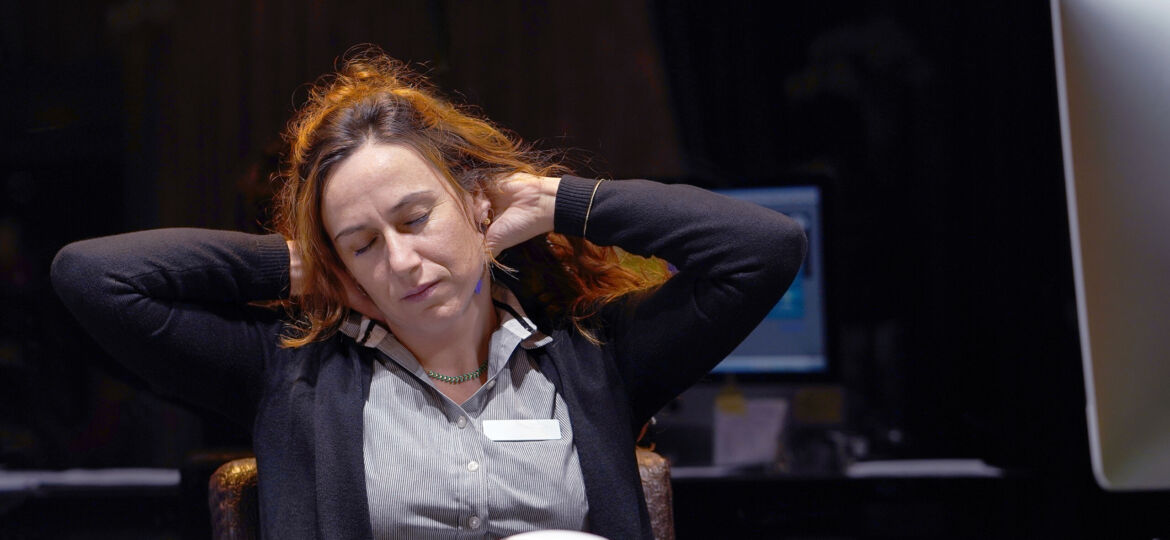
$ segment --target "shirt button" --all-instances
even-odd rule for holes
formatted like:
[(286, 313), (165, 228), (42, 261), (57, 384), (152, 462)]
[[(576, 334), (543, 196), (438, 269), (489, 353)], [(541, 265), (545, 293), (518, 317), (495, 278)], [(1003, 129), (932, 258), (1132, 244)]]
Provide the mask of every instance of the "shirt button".
[(468, 519), (467, 524), (469, 528), (474, 529), (478, 529), (482, 523), (481, 518), (473, 515)]
[(467, 465), (467, 469), (472, 472), (476, 471), (480, 468), (480, 464), (476, 461), (472, 460), (474, 461), (470, 461)]
[(486, 387), (490, 390), (495, 387), (496, 382), (494, 378), (493, 380), (491, 380), (486, 383)]
[(457, 420), (456, 424), (458, 428), (462, 429), (466, 427), (467, 423), (467, 418), (463, 416), (460, 416)]

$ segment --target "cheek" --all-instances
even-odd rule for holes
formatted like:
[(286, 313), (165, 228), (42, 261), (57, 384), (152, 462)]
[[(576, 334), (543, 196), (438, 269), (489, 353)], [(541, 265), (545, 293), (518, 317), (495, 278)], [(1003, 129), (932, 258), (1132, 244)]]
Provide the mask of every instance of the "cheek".
[(367, 291), (373, 290), (379, 281), (377, 274), (378, 270), (377, 265), (368, 260), (352, 259), (344, 262), (344, 269), (355, 283)]
[(459, 241), (445, 242), (445, 249), (436, 250), (429, 259), (435, 264), (444, 268), (452, 275), (458, 277), (466, 277), (476, 273), (478, 268), (482, 265), (481, 251), (474, 243)]
[(446, 246), (438, 249), (442, 252), (434, 253), (435, 257), (440, 257), (443, 265), (455, 272), (464, 273), (478, 273), (478, 267), (484, 265), (484, 244), (483, 235), (473, 229), (464, 221), (458, 221), (452, 219), (451, 227), (440, 238), (436, 238), (435, 246)]
[(482, 235), (476, 232), (471, 232), (466, 235), (462, 255), (467, 264), (476, 272), (484, 265), (485, 261), (484, 241)]

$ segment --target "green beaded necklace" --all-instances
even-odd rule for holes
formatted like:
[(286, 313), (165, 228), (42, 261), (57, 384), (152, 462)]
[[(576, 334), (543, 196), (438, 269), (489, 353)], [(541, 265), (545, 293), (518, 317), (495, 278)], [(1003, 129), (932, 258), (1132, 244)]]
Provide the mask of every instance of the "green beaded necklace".
[(488, 360), (485, 360), (477, 369), (462, 375), (452, 377), (452, 376), (443, 375), (431, 370), (425, 370), (427, 375), (434, 379), (451, 384), (457, 384), (476, 379), (484, 372), (488, 364)]

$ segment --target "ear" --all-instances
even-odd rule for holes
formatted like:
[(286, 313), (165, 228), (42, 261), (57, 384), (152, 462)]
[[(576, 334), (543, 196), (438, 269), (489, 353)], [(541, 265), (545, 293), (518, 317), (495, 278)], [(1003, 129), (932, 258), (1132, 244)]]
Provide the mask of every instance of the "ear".
[(475, 222), (482, 225), (485, 220), (489, 217), (491, 209), (491, 199), (483, 192), (481, 191), (476, 193), (472, 194), (472, 204), (471, 206)]

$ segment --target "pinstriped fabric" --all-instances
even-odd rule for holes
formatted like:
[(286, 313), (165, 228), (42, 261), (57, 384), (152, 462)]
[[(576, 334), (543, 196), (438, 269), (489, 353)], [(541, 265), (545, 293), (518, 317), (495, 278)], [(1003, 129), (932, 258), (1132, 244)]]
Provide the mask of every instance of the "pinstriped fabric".
[[(567, 407), (552, 385), (536, 368), (525, 349), (546, 344), (543, 334), (531, 332), (520, 321), (500, 309), (501, 326), (491, 337), (487, 382), (461, 406), (434, 389), (415, 357), (390, 335), (377, 344), (380, 361), (374, 368), (369, 397), (364, 410), (364, 456), (371, 521), (375, 538), (494, 538), (539, 529), (586, 529), (587, 504), (581, 470), (574, 445)], [(562, 439), (548, 441), (492, 441), (483, 436), (483, 420), (556, 419), (561, 427)], [(344, 333), (361, 337), (357, 320), (342, 325)]]

